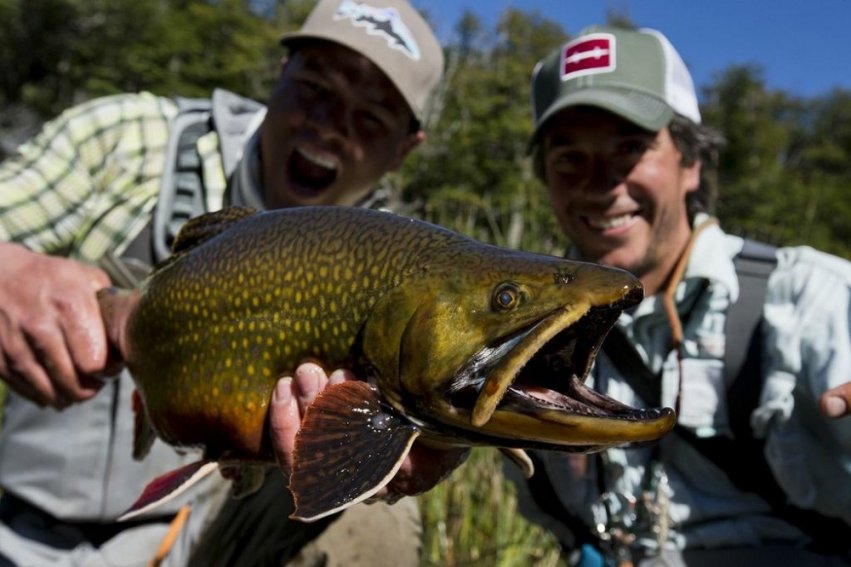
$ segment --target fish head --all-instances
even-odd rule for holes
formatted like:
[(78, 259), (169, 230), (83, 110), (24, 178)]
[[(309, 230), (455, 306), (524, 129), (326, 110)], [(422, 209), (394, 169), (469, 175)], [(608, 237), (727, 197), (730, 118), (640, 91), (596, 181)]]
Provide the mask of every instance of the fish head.
[(584, 384), (602, 342), (623, 310), (640, 303), (644, 293), (638, 278), (623, 270), (547, 256), (484, 246), (478, 243), (445, 252), (397, 289), (395, 306), (406, 305), (404, 312), (397, 312), (405, 327), (396, 331), (400, 339), (393, 371), (379, 372), (382, 390), (390, 404), (424, 429), (441, 435), (506, 447), (563, 449), (575, 451), (591, 451), (622, 444), (657, 439), (673, 427), (675, 419), (673, 409), (635, 409), (594, 391)]

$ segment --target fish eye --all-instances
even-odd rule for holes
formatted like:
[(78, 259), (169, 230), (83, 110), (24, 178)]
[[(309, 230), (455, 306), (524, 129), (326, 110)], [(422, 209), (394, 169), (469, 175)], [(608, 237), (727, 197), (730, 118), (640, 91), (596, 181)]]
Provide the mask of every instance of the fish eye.
[(522, 297), (522, 293), (514, 283), (502, 283), (495, 289), (492, 300), (492, 305), (495, 310), (500, 311), (510, 310), (515, 308), (520, 304)]

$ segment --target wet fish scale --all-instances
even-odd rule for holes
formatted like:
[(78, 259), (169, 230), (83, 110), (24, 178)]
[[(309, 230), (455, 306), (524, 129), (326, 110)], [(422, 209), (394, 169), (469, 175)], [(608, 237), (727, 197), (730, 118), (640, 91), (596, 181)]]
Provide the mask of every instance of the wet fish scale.
[[(422, 250), (455, 238), (452, 234), (416, 231), (402, 223), (401, 229), (389, 230), (381, 218), (361, 219), (357, 236), (352, 237), (351, 222), (337, 214), (293, 216), (284, 231), (268, 229), (273, 217), (262, 218), (229, 230), (225, 238), (214, 237), (156, 274), (156, 286), (149, 286), (131, 325), (132, 350), (149, 355), (130, 362), (134, 376), (169, 376), (173, 387), (165, 388), (146, 379), (137, 380), (155, 429), (167, 441), (183, 444), (204, 444), (214, 453), (236, 445), (246, 447), (248, 453), (262, 453), (261, 434), (272, 387), (281, 374), (291, 372), (304, 356), (315, 357), (332, 366), (355, 364), (350, 355), (360, 324), (383, 291), (398, 284)], [(186, 364), (184, 353), (207, 353)], [(219, 439), (219, 447), (211, 446), (210, 439)], [(198, 313), (216, 314), (211, 319)]]

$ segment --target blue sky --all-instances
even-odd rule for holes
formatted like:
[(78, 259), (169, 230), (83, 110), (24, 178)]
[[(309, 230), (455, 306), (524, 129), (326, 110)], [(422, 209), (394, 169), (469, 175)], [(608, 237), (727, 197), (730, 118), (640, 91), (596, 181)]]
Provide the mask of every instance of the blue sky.
[(851, 0), (488, 0), (411, 0), (414, 5), (428, 14), (442, 42), (451, 39), (454, 27), (465, 8), (474, 11), (490, 30), (506, 7), (538, 12), (542, 16), (557, 21), (569, 34), (575, 34), (588, 25), (603, 23), (608, 9), (626, 10), (637, 25), (655, 28), (663, 32), (678, 50), (690, 69), (698, 89), (708, 83), (714, 75), (732, 64), (754, 63), (763, 67), (764, 78), (768, 87), (807, 97), (822, 95), (837, 87), (851, 90)]

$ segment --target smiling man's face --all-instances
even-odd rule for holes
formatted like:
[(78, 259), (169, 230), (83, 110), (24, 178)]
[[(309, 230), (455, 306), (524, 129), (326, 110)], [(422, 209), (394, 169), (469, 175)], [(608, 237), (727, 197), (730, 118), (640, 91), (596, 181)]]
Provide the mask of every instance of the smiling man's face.
[(641, 278), (648, 294), (655, 293), (667, 277), (689, 238), (690, 229), (686, 207), (686, 194), (698, 188), (700, 163), (685, 167), (667, 128), (657, 133), (649, 132), (609, 112), (589, 107), (575, 107), (564, 110), (551, 119), (540, 137), (545, 179), (556, 215), (563, 230), (585, 259), (629, 270)]
[(424, 137), (422, 131), (411, 132), (412, 114), (401, 95), (385, 75), (368, 59), (345, 47), (329, 42), (315, 42), (300, 48), (284, 63), (281, 75), (272, 93), (261, 133), (262, 181), (265, 204), (269, 209), (305, 205), (352, 205), (367, 195), (384, 174), (399, 167), (407, 155)]

